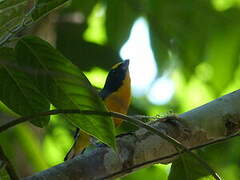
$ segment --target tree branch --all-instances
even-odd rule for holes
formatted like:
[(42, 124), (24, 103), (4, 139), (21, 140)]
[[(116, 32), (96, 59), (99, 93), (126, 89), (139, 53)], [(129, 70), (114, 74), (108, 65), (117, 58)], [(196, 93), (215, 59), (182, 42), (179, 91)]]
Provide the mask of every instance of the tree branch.
[[(117, 141), (119, 153), (117, 153), (105, 146), (99, 147), (90, 152), (87, 152), (73, 159), (38, 173), (30, 177), (25, 178), (26, 180), (37, 179), (63, 180), (68, 179), (82, 179), (86, 180), (91, 179), (112, 179), (123, 176), (147, 165), (150, 165), (156, 163), (167, 163), (171, 162), (176, 158), (177, 153), (175, 148), (172, 144), (156, 135), (151, 133), (145, 129), (140, 129), (132, 135), (126, 135), (118, 138)], [(239, 109), (240, 105), (240, 90), (238, 90), (215, 100), (207, 104), (180, 115), (179, 123), (182, 124), (190, 130), (190, 132), (186, 134), (183, 128), (179, 128), (176, 124), (169, 122), (164, 122), (160, 119), (151, 123), (151, 126), (172, 137), (191, 149), (198, 146), (200, 147), (204, 144), (216, 141), (234, 135), (240, 128), (240, 113)], [(157, 158), (160, 161), (156, 161)]]
[[(144, 123), (135, 118), (124, 115), (119, 113), (113, 112), (100, 112), (96, 111), (84, 110), (72, 109), (74, 110), (53, 110), (45, 112), (43, 112), (33, 115), (19, 118), (8, 123), (0, 127), (0, 132), (1, 132), (19, 123), (21, 123), (38, 117), (51, 115), (58, 114), (63, 113), (61, 114), (75, 113), (93, 115), (110, 116), (123, 119), (133, 124), (146, 129), (171, 143), (178, 149), (180, 149), (187, 152), (188, 153), (200, 163), (209, 173), (213, 175), (213, 177), (217, 180), (221, 180), (221, 179), (215, 171), (203, 160), (197, 155), (191, 151), (175, 139), (162, 132), (159, 130)], [(162, 118), (160, 119), (166, 121), (175, 120), (179, 120), (177, 117), (173, 116), (173, 117)]]
[[(178, 156), (179, 155), (183, 153), (183, 151), (171, 154), (167, 156), (162, 157), (147, 161), (143, 162), (144, 163), (137, 164), (133, 166), (114, 173), (104, 177), (104, 178), (101, 179), (107, 179), (112, 178), (121, 174), (127, 173), (133, 171), (135, 169), (137, 169), (148, 165), (155, 164), (155, 163), (169, 159), (171, 159)], [(207, 146), (214, 144), (215, 144), (226, 141), (235, 137), (239, 136), (239, 133), (238, 133), (236, 134), (235, 134), (212, 141), (208, 142), (207, 143), (196, 146), (189, 148), (190, 151), (200, 149)]]

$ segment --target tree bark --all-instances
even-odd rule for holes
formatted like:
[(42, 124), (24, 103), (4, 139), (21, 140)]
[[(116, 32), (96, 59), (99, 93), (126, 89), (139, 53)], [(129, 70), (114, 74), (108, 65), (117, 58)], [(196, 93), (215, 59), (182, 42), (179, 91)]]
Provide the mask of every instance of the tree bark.
[[(23, 179), (28, 180), (36, 179), (59, 180), (65, 180), (69, 179), (73, 180), (77, 179), (81, 180), (100, 179), (113, 179), (124, 176), (140, 168), (156, 163), (168, 163), (173, 161), (177, 156), (171, 156), (171, 154), (177, 153), (176, 148), (170, 143), (158, 136), (149, 132), (144, 129), (140, 129), (133, 133), (121, 136), (117, 138), (118, 152), (115, 152), (111, 149), (105, 146), (98, 147), (92, 151), (82, 154), (71, 160), (37, 173), (29, 177)], [(234, 134), (240, 129), (240, 90), (238, 90), (229, 94), (219, 98), (209, 103), (192, 110), (179, 115), (178, 117), (172, 116), (151, 122), (150, 125), (155, 127), (170, 136), (176, 139), (188, 148), (190, 148)], [(169, 156), (170, 158), (157, 161), (153, 161), (165, 156)]]

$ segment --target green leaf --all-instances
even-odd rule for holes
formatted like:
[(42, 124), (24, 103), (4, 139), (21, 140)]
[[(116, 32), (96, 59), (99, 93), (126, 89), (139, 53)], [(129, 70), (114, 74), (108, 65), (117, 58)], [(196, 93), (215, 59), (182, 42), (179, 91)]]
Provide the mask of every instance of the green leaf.
[(178, 159), (173, 162), (171, 168), (168, 180), (177, 180), (175, 179), (184, 180), (195, 180), (199, 179), (210, 180), (214, 180), (214, 179), (202, 165), (195, 159), (185, 154), (182, 154)]
[[(0, 48), (0, 79), (1, 83), (0, 94), (0, 100), (9, 108), (13, 111), (20, 115), (24, 116), (32, 114), (49, 110), (50, 106), (49, 102), (41, 94), (38, 90), (33, 84), (28, 76), (26, 76), (25, 71), (31, 71), (31, 69), (21, 68), (17, 65), (14, 50), (10, 48)], [(44, 126), (49, 122), (49, 117), (44, 117), (33, 120), (32, 123), (40, 127)]]
[(114, 49), (119, 50), (123, 44), (129, 37), (132, 26), (139, 14), (138, 8), (134, 8), (136, 4), (135, 5), (136, 2), (132, 0), (109, 0), (107, 1), (106, 20), (106, 31), (108, 39), (108, 45), (109, 45), (114, 48)]
[[(36, 85), (39, 89), (50, 101), (57, 109), (72, 109), (89, 110), (106, 111), (104, 104), (98, 96), (95, 90), (82, 72), (67, 59), (63, 56), (48, 43), (36, 37), (28, 36), (20, 39), (16, 46), (16, 50), (19, 64), (23, 67), (27, 67), (34, 70), (35, 74), (30, 74)], [(99, 116), (90, 116), (78, 114), (69, 114), (64, 117), (81, 129), (102, 141), (110, 146), (115, 148), (114, 126), (111, 118)], [(86, 63), (87, 59), (81, 61)]]
[(38, 0), (32, 13), (32, 17), (34, 21), (35, 21), (44, 16), (48, 14), (53, 10), (57, 8), (58, 8), (64, 4), (68, 2), (70, 2), (70, 0)]

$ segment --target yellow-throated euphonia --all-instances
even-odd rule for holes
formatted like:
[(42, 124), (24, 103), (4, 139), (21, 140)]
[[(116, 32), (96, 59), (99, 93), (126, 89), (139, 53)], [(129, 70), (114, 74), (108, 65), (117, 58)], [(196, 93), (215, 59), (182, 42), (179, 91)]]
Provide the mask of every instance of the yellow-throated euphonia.
[[(123, 114), (127, 114), (127, 113), (131, 99), (131, 82), (129, 72), (129, 60), (125, 60), (125, 61), (119, 63), (113, 66), (108, 74), (105, 84), (103, 88), (99, 93), (99, 95), (102, 99), (108, 110), (114, 112), (118, 112)], [(90, 143), (90, 135), (84, 132), (77, 129), (75, 136), (75, 141), (72, 147), (68, 153), (67, 154), (64, 160), (71, 159), (84, 150)], [(114, 123), (115, 127), (119, 127), (121, 125), (122, 121), (121, 119), (117, 118), (113, 118)]]

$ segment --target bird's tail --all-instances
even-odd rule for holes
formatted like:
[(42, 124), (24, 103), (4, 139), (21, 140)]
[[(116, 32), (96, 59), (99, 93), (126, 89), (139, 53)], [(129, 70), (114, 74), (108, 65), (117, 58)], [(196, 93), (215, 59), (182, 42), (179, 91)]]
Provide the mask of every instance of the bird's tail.
[(64, 161), (74, 158), (77, 154), (82, 153), (83, 153), (85, 149), (90, 143), (90, 136), (86, 133), (82, 131), (78, 130), (80, 129), (78, 127), (76, 131), (74, 138), (75, 136), (75, 141), (73, 145), (69, 151), (66, 155), (64, 159)]

